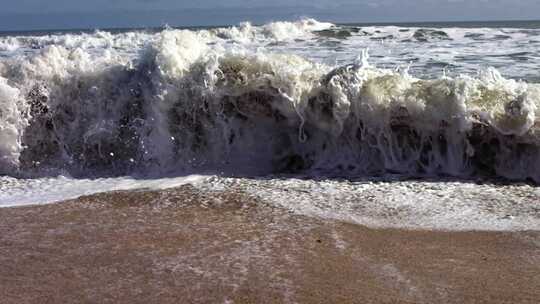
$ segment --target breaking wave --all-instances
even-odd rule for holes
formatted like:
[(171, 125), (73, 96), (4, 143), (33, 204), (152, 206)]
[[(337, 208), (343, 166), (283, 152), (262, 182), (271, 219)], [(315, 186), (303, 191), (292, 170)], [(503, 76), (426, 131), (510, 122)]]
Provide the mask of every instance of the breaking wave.
[[(261, 34), (276, 40), (304, 36), (306, 31), (342, 36), (347, 34), (329, 30), (332, 26), (307, 20), (297, 23), (275, 23), (254, 29), (248, 23), (236, 28), (199, 32), (168, 29), (153, 35), (152, 40), (131, 57), (109, 51), (93, 57), (91, 48), (69, 47), (59, 44), (47, 45), (34, 56), (8, 58), (0, 62), (0, 173), (11, 175), (35, 175), (67, 173), (77, 176), (118, 175), (154, 172), (212, 170), (237, 173), (328, 172), (347, 174), (383, 174), (388, 172), (412, 175), (493, 176), (540, 182), (540, 85), (503, 78), (496, 69), (488, 69), (474, 76), (441, 77), (437, 79), (421, 79), (411, 76), (407, 71), (386, 70), (369, 65), (366, 51), (359, 60), (339, 67), (317, 63), (296, 55), (238, 48), (227, 48), (215, 43), (216, 39), (246, 40)], [(446, 38), (442, 33), (423, 32), (415, 35), (419, 39)]]

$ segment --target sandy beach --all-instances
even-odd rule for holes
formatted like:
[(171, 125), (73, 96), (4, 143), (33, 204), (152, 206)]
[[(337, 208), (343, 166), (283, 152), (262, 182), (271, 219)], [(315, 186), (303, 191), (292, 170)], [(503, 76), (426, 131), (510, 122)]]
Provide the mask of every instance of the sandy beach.
[(257, 200), (240, 191), (231, 190), (208, 193), (187, 185), (170, 190), (114, 192), (89, 196), (57, 204), (0, 209), (0, 303), (293, 303), (537, 303), (540, 298), (540, 231), (503, 232), (457, 232), (393, 229), (372, 229), (356, 224), (299, 215)]

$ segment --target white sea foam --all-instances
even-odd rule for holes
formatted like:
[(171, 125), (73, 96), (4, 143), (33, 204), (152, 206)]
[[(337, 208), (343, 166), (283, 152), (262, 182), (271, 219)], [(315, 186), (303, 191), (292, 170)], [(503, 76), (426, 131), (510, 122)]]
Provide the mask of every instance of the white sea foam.
[(24, 100), (21, 96), (18, 89), (10, 86), (5, 78), (0, 77), (0, 174), (8, 173), (18, 165), (18, 160), (22, 146), (22, 133), (28, 122), (26, 115), (26, 108)]
[(0, 207), (8, 207), (34, 205), (48, 204), (76, 198), (81, 196), (113, 191), (142, 190), (158, 190), (172, 188), (187, 184), (196, 185), (206, 180), (207, 176), (197, 175), (191, 175), (178, 177), (150, 179), (139, 179), (131, 177), (106, 178), (92, 179), (77, 179), (61, 176), (53, 178), (19, 179), (8, 177), (0, 177)]
[[(367, 51), (362, 59), (340, 67), (321, 63), (292, 53), (275, 52), (251, 47), (255, 40), (276, 41), (298, 36), (314, 38), (317, 31), (325, 30), (339, 36), (342, 29), (309, 19), (293, 23), (279, 22), (257, 27), (246, 24), (239, 30), (257, 38), (249, 42), (230, 44), (218, 33), (236, 33), (239, 29), (208, 30), (196, 31), (166, 29), (153, 35), (127, 33), (115, 35), (99, 32), (79, 38), (70, 34), (61, 41), (57, 36), (50, 44), (31, 56), (14, 56), (4, 60), (0, 69), (2, 106), (5, 118), (1, 123), (0, 136), (6, 138), (0, 150), (4, 172), (15, 174), (35, 174), (65, 170), (74, 175), (128, 174), (138, 172), (188, 171), (199, 168), (239, 172), (264, 173), (286, 170), (343, 170), (369, 174), (388, 171), (409, 174), (449, 174), (457, 176), (484, 173), (516, 179), (540, 180), (538, 125), (540, 90), (538, 84), (506, 79), (494, 68), (481, 69), (478, 75), (445, 76), (431, 79), (411, 76), (406, 70), (398, 71), (380, 68), (367, 62)], [(422, 41), (450, 39), (447, 33), (431, 30), (411, 29), (412, 37)], [(387, 31), (399, 35), (411, 34), (395, 26), (378, 29), (366, 27), (365, 31)], [(138, 52), (119, 51), (131, 36), (137, 37), (132, 48), (141, 47)]]
[(240, 189), (267, 203), (299, 214), (360, 224), (370, 227), (382, 228), (432, 229), (457, 231), (462, 230), (485, 230), (496, 231), (519, 230), (540, 230), (540, 192), (537, 188), (527, 185), (504, 185), (482, 184), (459, 181), (406, 181), (391, 178), (381, 179), (314, 179), (310, 177), (299, 178), (289, 177), (256, 179), (236, 178), (222, 178), (214, 177), (198, 186), (207, 191), (230, 189)]
[[(87, 180), (48, 178), (62, 174), (84, 178), (135, 174), (139, 176), (212, 172), (255, 174), (286, 172), (349, 176), (397, 173), (409, 176), (430, 176), (451, 175), (457, 177), (486, 176), (540, 182), (540, 92), (537, 55), (540, 48), (540, 31), (533, 29), (489, 29), (338, 26), (307, 19), (294, 22), (276, 22), (260, 26), (245, 23), (235, 27), (192, 31), (167, 28), (155, 33), (146, 32), (66, 34), (35, 36), (0, 37), (0, 174), (37, 179), (16, 179), (3, 177), (0, 200), (3, 205), (50, 202), (101, 191), (144, 187), (154, 182), (127, 178)], [(529, 217), (510, 222), (494, 220), (494, 225), (481, 221), (492, 216), (475, 209), (476, 200), (472, 200), (456, 213), (441, 207), (441, 227), (520, 229), (538, 224)], [(435, 222), (416, 223), (414, 217), (427, 219), (428, 200), (436, 198), (421, 193), (409, 199), (424, 202), (400, 224), (413, 227), (436, 226)], [(477, 222), (470, 224), (458, 220), (470, 207)], [(345, 217), (350, 208), (328, 213), (337, 218)], [(309, 214), (322, 215), (319, 207), (306, 206)], [(268, 194), (268, 201), (281, 195), (279, 189)], [(454, 190), (467, 189), (468, 184), (458, 184)], [(395, 197), (407, 191), (399, 185)], [(458, 194), (449, 206), (455, 206), (460, 198)], [(394, 225), (385, 218), (380, 225)], [(340, 199), (336, 199), (334, 208), (338, 208)], [(382, 197), (376, 202), (384, 205)]]
[(354, 223), (376, 228), (386, 228), (429, 229), (458, 231), (465, 230), (509, 231), (524, 230), (540, 230), (540, 191), (533, 186), (521, 184), (511, 185), (479, 184), (469, 182), (445, 180), (431, 181), (403, 181), (398, 178), (372, 179), (326, 179), (307, 177), (228, 178), (215, 176), (192, 175), (183, 177), (150, 179), (139, 179), (128, 177), (89, 179), (75, 179), (62, 176), (55, 178), (21, 179), (0, 176), (0, 207), (10, 207), (53, 203), (76, 198), (80, 196), (111, 191), (144, 189), (157, 190), (177, 187), (188, 183), (210, 195), (212, 191), (241, 190), (265, 203), (288, 210), (297, 214)]

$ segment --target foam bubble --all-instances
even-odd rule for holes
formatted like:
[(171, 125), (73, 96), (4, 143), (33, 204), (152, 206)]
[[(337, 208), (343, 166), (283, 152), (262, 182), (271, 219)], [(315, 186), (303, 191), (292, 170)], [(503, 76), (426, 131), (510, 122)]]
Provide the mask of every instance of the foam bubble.
[[(203, 170), (256, 173), (313, 171), (372, 174), (396, 172), (415, 176), (445, 174), (457, 176), (486, 175), (540, 181), (540, 145), (538, 138), (539, 85), (505, 78), (494, 68), (485, 69), (477, 75), (444, 76), (435, 78), (414, 77), (406, 71), (380, 68), (367, 62), (367, 51), (362, 58), (340, 66), (326, 64), (292, 53), (253, 48), (254, 41), (282, 41), (295, 37), (318, 39), (312, 32), (334, 26), (310, 20), (296, 22), (277, 22), (257, 27), (245, 24), (237, 28), (195, 31), (167, 29), (155, 34), (127, 33), (116, 35), (104, 32), (87, 34), (88, 42), (73, 35), (41, 38), (51, 43), (32, 55), (11, 57), (2, 61), (0, 87), (3, 115), (1, 136), (5, 139), (0, 149), (6, 173), (31, 175), (67, 173), (79, 176)], [(129, 37), (140, 50), (128, 54), (115, 48), (128, 44)], [(244, 35), (249, 42), (231, 43), (222, 33)], [(382, 28), (403, 35), (415, 35), (396, 28)]]

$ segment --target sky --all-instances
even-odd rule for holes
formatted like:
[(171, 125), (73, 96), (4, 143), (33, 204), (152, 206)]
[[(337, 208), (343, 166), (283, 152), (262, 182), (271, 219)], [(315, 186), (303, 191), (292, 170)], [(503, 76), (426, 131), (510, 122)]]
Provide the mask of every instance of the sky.
[(540, 0), (330, 0), (227, 0), (200, 0), (194, 1), (172, 0), (0, 0), (0, 31), (54, 29), (151, 27), (167, 25), (174, 26), (193, 26), (237, 24), (242, 21), (250, 21), (257, 23), (279, 20), (297, 19), (303, 17), (313, 17), (321, 21), (342, 22), (403, 22), (426, 21), (464, 21), (487, 20), (524, 20), (539, 19)]

